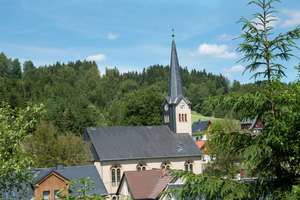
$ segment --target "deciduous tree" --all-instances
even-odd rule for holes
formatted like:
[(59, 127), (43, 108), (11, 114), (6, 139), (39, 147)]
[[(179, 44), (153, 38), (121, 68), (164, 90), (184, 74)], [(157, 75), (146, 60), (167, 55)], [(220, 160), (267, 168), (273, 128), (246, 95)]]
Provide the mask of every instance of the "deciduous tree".
[(32, 129), (35, 123), (37, 123), (39, 119), (43, 113), (43, 105), (39, 106), (28, 107), (25, 109), (11, 109), (10, 106), (2, 102), (0, 108), (0, 198), (5, 197), (5, 193), (10, 191), (15, 188), (22, 193), (26, 192), (26, 188), (22, 188), (23, 183), (28, 187), (28, 183), (32, 178), (31, 174), (28, 168), (32, 161), (31, 157), (25, 156), (24, 149), (21, 148), (23, 142), (28, 136), (28, 130)]
[(74, 134), (70, 132), (63, 133), (59, 133), (57, 128), (50, 122), (50, 123), (43, 121), (41, 124), (37, 125), (37, 128), (30, 138), (29, 138), (24, 142), (24, 146), (26, 149), (26, 153), (27, 157), (31, 157), (34, 162), (34, 167), (39, 168), (54, 167), (56, 163), (61, 163), (65, 166), (85, 165), (88, 160), (91, 159), (92, 155), (90, 151), (91, 143), (84, 143), (81, 137), (79, 137)]

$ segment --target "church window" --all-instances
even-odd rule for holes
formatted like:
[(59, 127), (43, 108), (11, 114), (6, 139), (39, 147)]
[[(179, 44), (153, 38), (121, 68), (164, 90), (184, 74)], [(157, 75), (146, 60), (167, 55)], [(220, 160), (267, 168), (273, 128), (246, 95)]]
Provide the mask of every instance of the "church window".
[(165, 123), (170, 122), (170, 116), (169, 115), (165, 115), (164, 117), (165, 121)]
[(137, 166), (137, 171), (142, 171), (146, 170), (146, 164), (144, 163), (139, 163)]
[(171, 169), (171, 165), (170, 162), (163, 162), (161, 166), (161, 169)]
[(185, 162), (185, 163), (184, 167), (185, 165), (185, 170), (190, 171), (194, 172), (193, 171), (193, 162), (192, 161), (189, 161)]
[(185, 122), (187, 122), (187, 114), (185, 114)]
[(119, 185), (121, 177), (121, 167), (118, 165), (114, 165), (111, 169), (111, 170), (112, 186), (114, 187)]
[(113, 197), (112, 195), (112, 200), (119, 200), (119, 197), (114, 195)]
[(181, 114), (179, 114), (179, 122), (181, 122)]

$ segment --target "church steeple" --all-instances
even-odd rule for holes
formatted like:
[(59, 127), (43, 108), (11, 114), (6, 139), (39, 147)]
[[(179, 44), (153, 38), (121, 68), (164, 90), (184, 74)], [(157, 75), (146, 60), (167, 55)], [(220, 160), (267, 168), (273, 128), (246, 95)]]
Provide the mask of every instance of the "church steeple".
[(170, 103), (177, 103), (184, 95), (180, 71), (178, 59), (175, 42), (174, 38), (175, 34), (174, 33), (174, 29), (171, 30), (173, 31), (172, 38), (173, 36), (171, 54), (170, 69), (169, 82), (168, 97), (170, 97)]
[(187, 133), (191, 134), (191, 103), (184, 95), (183, 87), (182, 82), (178, 59), (175, 43), (174, 36), (174, 29), (172, 29), (173, 33), (172, 34), (173, 39), (172, 42), (171, 56), (170, 67), (169, 86), (168, 93), (168, 97), (165, 97), (163, 104), (164, 125), (166, 125), (175, 133)]

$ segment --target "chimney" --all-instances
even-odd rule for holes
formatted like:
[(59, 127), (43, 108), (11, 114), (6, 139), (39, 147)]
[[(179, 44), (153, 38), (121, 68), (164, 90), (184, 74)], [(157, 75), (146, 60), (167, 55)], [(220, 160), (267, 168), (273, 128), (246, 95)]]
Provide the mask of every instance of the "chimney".
[(198, 122), (199, 125), (201, 123), (201, 119), (199, 119)]
[(63, 170), (63, 164), (61, 163), (56, 163), (56, 170)]
[(162, 169), (162, 176), (165, 176), (166, 172), (166, 170), (164, 169)]

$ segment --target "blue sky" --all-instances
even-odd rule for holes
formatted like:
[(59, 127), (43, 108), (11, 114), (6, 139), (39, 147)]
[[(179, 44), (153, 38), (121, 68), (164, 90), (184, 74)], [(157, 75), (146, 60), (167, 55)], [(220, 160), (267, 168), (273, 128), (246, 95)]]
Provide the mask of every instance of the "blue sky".
[[(243, 40), (231, 40), (242, 33), (242, 23), (235, 23), (243, 16), (249, 19), (254, 12), (260, 11), (256, 4), (247, 6), (248, 0), (215, 0), (207, 1), (191, 0), (185, 1), (174, 0), (170, 1), (166, 0), (77, 0), (68, 1), (58, 0), (45, 1), (31, 0), (0, 0), (0, 52), (4, 52), (6, 56), (13, 59), (18, 58), (21, 63), (31, 59), (36, 67), (52, 64), (58, 61), (62, 63), (86, 59), (96, 60), (99, 69), (102, 75), (106, 67), (117, 67), (120, 72), (133, 71), (142, 72), (143, 69), (155, 64), (168, 65), (170, 61), (172, 34), (171, 28), (175, 28), (175, 39), (180, 66), (190, 69), (205, 70), (214, 74), (222, 74), (228, 77), (231, 82), (235, 79), (243, 83), (254, 82), (248, 79), (254, 74), (246, 72), (242, 77), (243, 70), (247, 63), (236, 63), (244, 54), (236, 52), (237, 45)], [(274, 24), (274, 36), (280, 32), (284, 33), (295, 28), (300, 22), (300, 0), (282, 0), (282, 4), (276, 2), (272, 5), (278, 10), (277, 16), (278, 22)], [(294, 68), (300, 61), (292, 58), (289, 62), (282, 62), (287, 68), (286, 73), (287, 77), (282, 80), (286, 82), (295, 80), (297, 72)], [(300, 51), (295, 49), (294, 54), (300, 57)]]

